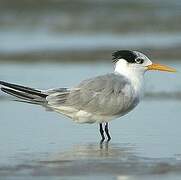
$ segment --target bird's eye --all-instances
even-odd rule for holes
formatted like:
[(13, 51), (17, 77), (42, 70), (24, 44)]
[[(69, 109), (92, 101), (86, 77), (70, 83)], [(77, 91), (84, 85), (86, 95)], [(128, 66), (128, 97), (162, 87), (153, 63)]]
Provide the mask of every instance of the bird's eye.
[(136, 61), (135, 62), (138, 64), (141, 64), (145, 61), (142, 59), (138, 58), (134, 60)]

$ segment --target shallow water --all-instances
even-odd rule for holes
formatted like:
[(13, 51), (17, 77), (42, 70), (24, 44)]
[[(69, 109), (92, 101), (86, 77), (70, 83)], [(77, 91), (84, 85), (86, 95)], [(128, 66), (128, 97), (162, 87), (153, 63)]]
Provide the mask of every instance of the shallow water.
[[(145, 78), (146, 86), (145, 90), (147, 95), (137, 108), (129, 114), (110, 123), (110, 129), (112, 137), (112, 141), (108, 144), (99, 145), (100, 136), (97, 125), (75, 124), (67, 118), (58, 114), (51, 112), (47, 112), (41, 107), (33, 105), (16, 102), (1, 93), (0, 104), (0, 176), (9, 179), (49, 179), (50, 177), (54, 179), (80, 179), (96, 177), (100, 179), (107, 179), (111, 178), (120, 180), (127, 179), (166, 179), (179, 179), (181, 176), (181, 146), (180, 139), (181, 133), (180, 129), (181, 125), (181, 100), (179, 95), (181, 87), (180, 78), (180, 74), (157, 73), (148, 73)], [(69, 64), (58, 63), (54, 64), (37, 63), (33, 64), (1, 64), (0, 69), (0, 76), (2, 80), (43, 89), (57, 87), (69, 87), (76, 84), (85, 78), (112, 71), (111, 64), (103, 63)], [(181, 72), (181, 62), (172, 60), (169, 65), (175, 67)]]

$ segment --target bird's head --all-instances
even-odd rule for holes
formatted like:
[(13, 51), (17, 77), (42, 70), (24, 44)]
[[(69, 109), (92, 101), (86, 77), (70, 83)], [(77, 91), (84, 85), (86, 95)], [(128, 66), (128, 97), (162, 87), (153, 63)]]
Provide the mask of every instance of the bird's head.
[(115, 72), (125, 75), (137, 74), (140, 75), (144, 74), (146, 71), (151, 70), (155, 70), (171, 72), (176, 72), (176, 70), (167, 66), (159, 64), (154, 63), (146, 56), (144, 54), (137, 51), (125, 50), (119, 50), (121, 51), (117, 51), (112, 54), (113, 56), (113, 62), (115, 65)]

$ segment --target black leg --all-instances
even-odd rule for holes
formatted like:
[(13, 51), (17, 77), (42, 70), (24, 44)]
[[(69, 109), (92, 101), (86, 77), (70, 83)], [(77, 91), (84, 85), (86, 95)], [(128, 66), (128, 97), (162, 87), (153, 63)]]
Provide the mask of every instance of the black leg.
[(111, 137), (109, 133), (108, 123), (106, 123), (105, 127), (105, 131), (108, 139), (107, 138), (108, 143), (111, 139)]
[(99, 128), (101, 136), (102, 137), (101, 142), (101, 143), (105, 140), (104, 131), (102, 125), (102, 123), (99, 124), (100, 130)]

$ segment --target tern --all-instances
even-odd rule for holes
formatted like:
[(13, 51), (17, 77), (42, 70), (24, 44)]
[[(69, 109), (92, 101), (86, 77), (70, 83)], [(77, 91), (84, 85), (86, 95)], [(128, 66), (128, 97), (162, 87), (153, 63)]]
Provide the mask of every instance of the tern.
[(108, 123), (112, 120), (122, 116), (126, 114), (134, 108), (139, 103), (143, 96), (143, 85), (144, 75), (146, 71), (151, 70), (155, 70), (171, 72), (176, 72), (176, 70), (167, 66), (159, 64), (154, 64), (147, 56), (142, 53), (137, 51), (127, 50), (119, 50), (112, 54), (113, 58), (112, 58), (114, 66), (114, 72), (103, 75), (98, 76), (91, 78), (85, 80), (76, 86), (72, 88), (59, 88), (44, 90), (40, 90), (36, 89), (0, 81), (1, 90), (6, 93), (17, 97), (21, 99), (20, 101), (24, 101), (29, 103), (41, 105), (54, 111), (64, 115), (72, 119), (77, 123), (98, 123), (101, 136), (101, 142), (105, 141), (105, 132), (107, 136), (107, 141), (111, 141), (111, 138), (108, 127)]

